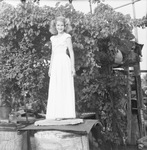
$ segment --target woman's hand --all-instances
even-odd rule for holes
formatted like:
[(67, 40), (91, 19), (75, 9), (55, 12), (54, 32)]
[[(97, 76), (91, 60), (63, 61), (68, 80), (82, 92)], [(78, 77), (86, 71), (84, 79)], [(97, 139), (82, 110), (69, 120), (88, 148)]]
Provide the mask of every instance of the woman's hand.
[(74, 76), (76, 75), (75, 68), (72, 68), (71, 72), (73, 77)]
[(49, 69), (48, 74), (49, 78), (51, 75), (51, 69)]

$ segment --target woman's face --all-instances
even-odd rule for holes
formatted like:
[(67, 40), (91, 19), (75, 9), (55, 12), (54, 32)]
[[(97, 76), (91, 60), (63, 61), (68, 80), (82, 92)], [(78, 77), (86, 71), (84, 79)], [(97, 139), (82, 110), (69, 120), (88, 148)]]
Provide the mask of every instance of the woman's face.
[(64, 27), (65, 29), (64, 24), (62, 21), (57, 21), (56, 26), (56, 30), (57, 28), (58, 33), (60, 33), (64, 32)]

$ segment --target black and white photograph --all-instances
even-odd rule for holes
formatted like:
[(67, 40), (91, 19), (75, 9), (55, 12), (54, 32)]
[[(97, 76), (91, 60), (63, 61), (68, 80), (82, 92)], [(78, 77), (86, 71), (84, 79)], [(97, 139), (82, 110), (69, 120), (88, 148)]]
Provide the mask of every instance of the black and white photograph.
[(147, 150), (147, 0), (0, 0), (0, 150)]

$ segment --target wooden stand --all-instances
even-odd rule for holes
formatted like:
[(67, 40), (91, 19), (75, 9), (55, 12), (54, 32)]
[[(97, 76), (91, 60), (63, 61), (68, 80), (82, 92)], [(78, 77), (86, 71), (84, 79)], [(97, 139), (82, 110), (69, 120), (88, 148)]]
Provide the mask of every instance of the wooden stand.
[[(90, 134), (92, 129), (96, 127), (101, 126), (100, 122), (96, 121), (98, 120), (86, 119), (83, 123), (74, 125), (53, 125), (37, 126), (33, 124), (19, 130), (21, 132), (25, 132), (27, 131), (28, 138), (27, 141), (28, 148), (22, 150), (80, 150), (89, 150), (90, 148), (89, 141), (90, 143), (89, 137), (90, 139)], [(33, 136), (32, 137), (32, 132), (35, 135)]]
[[(142, 114), (143, 104), (143, 99), (141, 83), (140, 70), (139, 64), (137, 64), (132, 67), (134, 67), (133, 74), (135, 81), (135, 90), (131, 89), (129, 82), (128, 85), (128, 95), (127, 112), (127, 118), (128, 124), (127, 129), (128, 137), (128, 141), (127, 141), (129, 145), (136, 145), (138, 139), (143, 137), (145, 134), (145, 128), (143, 124)], [(135, 114), (132, 113), (133, 110), (131, 100), (132, 102), (131, 93), (135, 93), (136, 103)], [(128, 77), (129, 75), (129, 69), (128, 71)]]
[(73, 133), (66, 132), (60, 131), (40, 131), (36, 133), (35, 134), (34, 136), (35, 140), (35, 144), (36, 150), (68, 150), (89, 150), (88, 139), (86, 135), (80, 135)]
[(0, 123), (0, 150), (22, 150), (22, 135), (18, 135), (16, 128), (16, 126), (10, 124), (9, 126), (9, 124), (5, 124), (1, 125)]

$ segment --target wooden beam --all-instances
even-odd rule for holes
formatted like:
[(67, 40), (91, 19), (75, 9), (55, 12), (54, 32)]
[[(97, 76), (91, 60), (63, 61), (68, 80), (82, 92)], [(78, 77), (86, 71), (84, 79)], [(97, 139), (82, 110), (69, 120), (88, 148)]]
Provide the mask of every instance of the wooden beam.
[(136, 0), (136, 1), (128, 3), (118, 7), (114, 8), (115, 10), (129, 5), (132, 4), (133, 4), (137, 2), (142, 0)]
[[(140, 70), (140, 73), (147, 73), (147, 70)], [(131, 73), (135, 71), (134, 70), (130, 70)]]
[[(145, 132), (143, 127), (143, 123), (141, 119), (141, 113), (143, 106), (143, 95), (142, 91), (141, 82), (140, 71), (141, 73), (140, 68), (140, 62), (139, 62), (135, 65), (134, 66), (134, 74), (136, 82), (136, 90), (137, 88), (136, 93), (137, 93), (136, 95), (137, 99), (137, 103), (138, 115), (137, 113), (138, 117), (138, 124), (140, 136), (140, 138), (143, 137)], [(134, 2), (135, 4), (135, 0), (132, 0), (133, 17), (135, 20), (136, 18), (136, 14), (135, 7)], [(135, 40), (138, 44), (138, 32), (137, 27), (134, 28), (135, 34)]]
[(134, 74), (136, 82), (136, 90), (137, 94), (136, 95), (137, 99), (137, 103), (138, 115), (138, 124), (140, 136), (140, 138), (143, 137), (145, 132), (144, 133), (144, 129), (141, 117), (141, 112), (143, 108), (143, 96), (141, 83), (140, 70), (139, 66), (140, 68), (139, 64), (135, 66), (134, 67)]
[(128, 91), (127, 95), (128, 99), (127, 97), (127, 143), (130, 144), (131, 144), (132, 138), (132, 134), (131, 136), (132, 130), (132, 117), (131, 102), (131, 88), (129, 80), (129, 76), (130, 76), (129, 72), (129, 68), (127, 66), (126, 71), (128, 72), (127, 75), (127, 93)]

